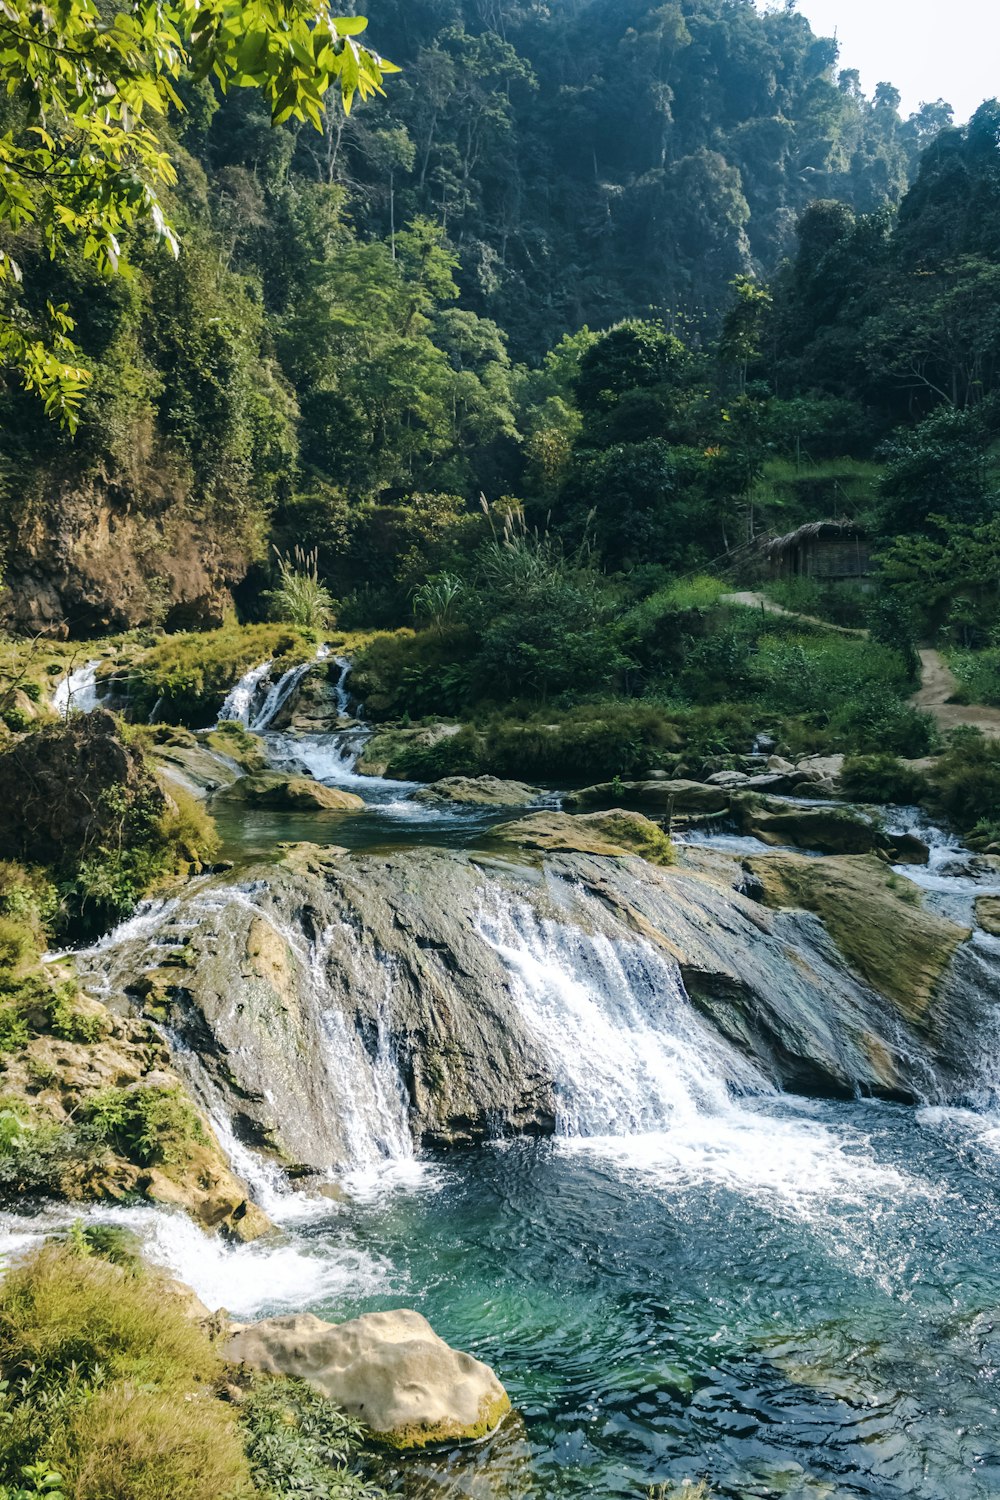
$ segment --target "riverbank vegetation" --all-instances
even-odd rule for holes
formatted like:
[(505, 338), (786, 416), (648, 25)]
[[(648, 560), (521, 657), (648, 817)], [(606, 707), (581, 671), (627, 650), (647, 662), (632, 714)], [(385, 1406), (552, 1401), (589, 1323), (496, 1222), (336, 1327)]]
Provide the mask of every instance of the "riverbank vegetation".
[(144, 1265), (122, 1234), (97, 1228), (73, 1230), (62, 1242), (45, 1246), (8, 1271), (0, 1288), (0, 1362), (5, 1376), (0, 1396), (0, 1497), (47, 1496), (52, 1500), (238, 1500), (300, 1493), (326, 1500), (377, 1500), (382, 1493), (356, 1474), (361, 1430), (338, 1409), (295, 1380), (261, 1378), (238, 1385), (195, 1310), (184, 1304), (191, 1294)]

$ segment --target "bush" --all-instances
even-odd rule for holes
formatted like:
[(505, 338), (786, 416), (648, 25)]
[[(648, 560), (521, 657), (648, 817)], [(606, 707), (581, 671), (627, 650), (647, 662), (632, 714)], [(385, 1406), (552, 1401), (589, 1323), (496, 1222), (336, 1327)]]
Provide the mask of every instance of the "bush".
[(910, 759), (917, 759), (932, 753), (939, 743), (939, 733), (932, 717), (873, 687), (845, 701), (829, 718), (831, 743), (836, 748), (859, 754), (877, 754), (882, 752)]
[(86, 1102), (84, 1117), (94, 1139), (106, 1143), (127, 1160), (141, 1167), (183, 1164), (207, 1138), (201, 1119), (180, 1089), (140, 1086), (127, 1089), (108, 1087), (90, 1096)]
[(369, 1485), (347, 1468), (361, 1443), (361, 1427), (331, 1403), (314, 1392), (302, 1380), (257, 1378), (240, 1409), (240, 1421), (245, 1431), (248, 1457), (254, 1481), (260, 1491), (270, 1496), (301, 1495), (316, 1500), (376, 1500), (383, 1492)]
[(938, 760), (929, 776), (934, 809), (952, 819), (960, 829), (968, 830), (981, 823), (990, 824), (1000, 821), (1000, 742), (988, 739), (974, 728), (964, 727), (953, 731), (945, 754)]
[(963, 702), (1000, 706), (1000, 647), (990, 647), (980, 651), (956, 651), (949, 656), (949, 663), (961, 687), (961, 693), (957, 695)]
[(286, 555), (275, 549), (280, 580), (276, 588), (266, 595), (270, 619), (292, 624), (312, 632), (320, 632), (330, 627), (334, 621), (335, 602), (329, 590), (320, 580), (318, 568), (318, 550), (314, 548), (307, 551), (296, 545), (292, 553)]
[(97, 1392), (77, 1409), (61, 1439), (52, 1444), (53, 1462), (69, 1477), (71, 1500), (210, 1500), (241, 1500), (254, 1495), (240, 1433), (230, 1410), (209, 1392), (190, 1398), (168, 1392), (136, 1390), (130, 1385), (114, 1385), (110, 1390)]
[(874, 754), (865, 756), (850, 756), (845, 760), (841, 776), (842, 795), (849, 800), (908, 805), (920, 803), (928, 792), (928, 782), (925, 776), (889, 754)]
[(157, 1275), (90, 1255), (78, 1236), (74, 1242), (46, 1246), (9, 1272), (0, 1288), (0, 1362), (7, 1380), (0, 1395), (0, 1483), (19, 1484), (24, 1464), (42, 1462), (63, 1476), (64, 1493), (73, 1500), (246, 1500), (254, 1493), (234, 1411), (214, 1398), (212, 1384), (220, 1375), (221, 1363), (204, 1332), (186, 1317)]

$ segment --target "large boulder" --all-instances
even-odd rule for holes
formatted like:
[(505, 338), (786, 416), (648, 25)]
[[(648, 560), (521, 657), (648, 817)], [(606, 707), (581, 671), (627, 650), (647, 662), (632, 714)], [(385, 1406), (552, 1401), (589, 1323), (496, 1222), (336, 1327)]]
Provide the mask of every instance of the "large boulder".
[(499, 779), (490, 775), (474, 777), (453, 776), (441, 779), (414, 792), (412, 800), (431, 804), (454, 803), (517, 807), (532, 804), (545, 794), (540, 789), (519, 781)]
[(289, 776), (272, 772), (241, 778), (228, 789), (226, 797), (253, 805), (286, 811), (329, 812), (356, 811), (364, 810), (365, 804), (361, 797), (337, 787), (331, 787), (305, 776)]
[(792, 804), (750, 796), (733, 797), (732, 809), (741, 831), (773, 847), (790, 846), (830, 855), (857, 855), (885, 852), (897, 863), (926, 863), (929, 852), (926, 845), (911, 835), (889, 835), (872, 818), (851, 809), (833, 804), (825, 805)]
[(616, 781), (597, 784), (569, 794), (564, 800), (564, 806), (570, 810), (623, 808), (644, 811), (710, 814), (726, 811), (729, 804), (729, 790), (721, 786), (681, 779), (675, 780)]
[(924, 907), (918, 888), (874, 858), (834, 858), (817, 860), (798, 855), (772, 855), (753, 858), (745, 864), (758, 883), (763, 899), (772, 907), (803, 909), (818, 916), (851, 966), (872, 988), (891, 999), (907, 1022), (918, 1027), (924, 1026), (941, 978), (959, 947), (970, 935), (969, 930)]
[(168, 802), (140, 750), (125, 742), (113, 714), (98, 709), (25, 736), (0, 757), (0, 859), (21, 859), (62, 868), (73, 864), (88, 851), (145, 837), (158, 814), (167, 810)]
[(668, 864), (672, 862), (673, 851), (670, 839), (657, 824), (637, 811), (619, 810), (582, 815), (573, 815), (557, 812), (542, 812), (499, 826), (492, 831), (492, 837), (500, 842), (531, 850), (554, 851), (613, 856), (637, 854), (653, 863)]
[(409, 1309), (368, 1314), (336, 1326), (308, 1313), (277, 1317), (235, 1328), (225, 1348), (226, 1359), (260, 1372), (300, 1378), (364, 1425), (375, 1440), (398, 1449), (419, 1449), (429, 1445), (479, 1439), (491, 1432), (511, 1408), (509, 1396), (491, 1368), (469, 1355), (452, 1349), (421, 1315)]

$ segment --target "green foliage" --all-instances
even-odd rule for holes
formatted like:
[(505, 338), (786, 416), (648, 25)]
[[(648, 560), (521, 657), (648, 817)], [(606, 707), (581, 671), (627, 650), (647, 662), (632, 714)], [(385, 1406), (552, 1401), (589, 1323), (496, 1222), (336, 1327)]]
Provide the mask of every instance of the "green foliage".
[(139, 655), (128, 670), (128, 686), (134, 715), (144, 722), (155, 709), (159, 720), (199, 727), (214, 722), (229, 690), (248, 669), (270, 658), (278, 671), (310, 658), (316, 650), (313, 641), (303, 632), (294, 626), (260, 624), (241, 627), (231, 623), (215, 631), (175, 635), (164, 640)]
[(892, 754), (876, 754), (849, 756), (845, 759), (840, 781), (843, 797), (853, 801), (907, 805), (919, 804), (927, 794), (928, 786), (926, 776), (903, 763)]
[(109, 1086), (87, 1097), (83, 1117), (94, 1140), (107, 1143), (118, 1154), (138, 1166), (182, 1165), (207, 1138), (202, 1121), (185, 1095), (176, 1087), (137, 1086), (125, 1089)]
[(43, 1495), (47, 1473), (60, 1473), (66, 1493), (78, 1500), (247, 1500), (254, 1493), (234, 1411), (211, 1395), (221, 1364), (206, 1335), (186, 1314), (158, 1277), (133, 1264), (123, 1267), (93, 1253), (78, 1240), (46, 1246), (7, 1272), (0, 1293), (0, 1353), (5, 1379), (0, 1395), (0, 1482), (16, 1487), (26, 1477)]
[(974, 526), (988, 521), (998, 505), (984, 464), (987, 433), (977, 413), (944, 407), (913, 428), (898, 431), (882, 450), (886, 465), (879, 487), (882, 502), (879, 517), (880, 530), (887, 536), (922, 530), (930, 517), (943, 517), (947, 522)]
[[(320, 0), (295, 0), (289, 5), (260, 4), (249, 27), (244, 8), (233, 0), (137, 4), (130, 12), (107, 17), (92, 0), (50, 9), (10, 0), (0, 23), (0, 62), (11, 98), (20, 99), (0, 136), (0, 221), (18, 240), (37, 235), (51, 259), (77, 251), (105, 276), (125, 268), (127, 237), (140, 226), (163, 239), (176, 257), (180, 248), (157, 193), (176, 179), (176, 170), (155, 129), (171, 108), (184, 108), (176, 89), (182, 79), (214, 75), (223, 89), (231, 84), (258, 87), (265, 93), (275, 123), (294, 117), (320, 127), (323, 95), (335, 84), (348, 111), (354, 94), (381, 92), (382, 72), (396, 70), (355, 40), (367, 24), (360, 18), (334, 19)], [(27, 302), (9, 304), (23, 271), (8, 248), (0, 249), (0, 283), (5, 285), (9, 305), (0, 316), (0, 360), (17, 368), (26, 387), (42, 396), (49, 411), (74, 428), (88, 374), (79, 364), (70, 336), (75, 326), (66, 306), (46, 302), (48, 321), (30, 319)]]
[(307, 551), (297, 546), (290, 555), (275, 549), (280, 582), (267, 596), (269, 612), (272, 619), (294, 625), (310, 632), (322, 632), (334, 623), (335, 602), (330, 592), (318, 577), (318, 548)]
[(377, 1500), (384, 1492), (355, 1475), (349, 1467), (361, 1443), (362, 1433), (359, 1425), (300, 1380), (258, 1377), (241, 1405), (240, 1414), (251, 1471), (258, 1492), (275, 1499), (292, 1493), (316, 1500)]
[(984, 823), (991, 825), (1000, 821), (1000, 742), (988, 739), (975, 729), (964, 727), (953, 731), (945, 752), (933, 767), (929, 777), (934, 808), (949, 818), (963, 831)]
[(960, 684), (962, 701), (996, 706), (1000, 706), (1000, 647), (994, 646), (980, 651), (953, 651), (948, 658), (949, 664)]
[(492, 715), (428, 746), (412, 741), (395, 747), (389, 774), (429, 780), (452, 774), (470, 775), (489, 774), (532, 782), (564, 785), (573, 781), (611, 780), (616, 775), (627, 777), (661, 763), (682, 743), (678, 731), (662, 708), (635, 701), (609, 700), (561, 710), (550, 709), (521, 717)]
[(465, 601), (464, 617), (477, 640), (471, 664), (472, 679), (481, 697), (526, 696), (541, 698), (585, 684), (592, 691), (610, 684), (625, 663), (616, 646), (612, 624), (614, 605), (600, 577), (583, 556), (570, 557), (552, 540), (509, 525), (502, 536), (486, 544), (478, 556), (474, 587)]

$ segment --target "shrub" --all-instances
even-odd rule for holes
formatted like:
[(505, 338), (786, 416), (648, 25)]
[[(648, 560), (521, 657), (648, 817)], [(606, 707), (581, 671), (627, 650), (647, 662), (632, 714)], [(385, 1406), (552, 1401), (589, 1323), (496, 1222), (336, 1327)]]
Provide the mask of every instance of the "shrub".
[(963, 702), (1000, 706), (1000, 647), (990, 647), (977, 652), (963, 651), (953, 652), (949, 658), (949, 663), (961, 687), (961, 692), (957, 695)]
[(24, 1464), (42, 1462), (62, 1475), (65, 1494), (75, 1500), (249, 1500), (253, 1492), (234, 1411), (213, 1397), (212, 1386), (222, 1367), (204, 1331), (187, 1319), (156, 1275), (135, 1266), (123, 1267), (89, 1254), (79, 1235), (60, 1245), (47, 1245), (9, 1272), (0, 1288), (0, 1363), (7, 1379), (0, 1395), (0, 1483), (19, 1484)]
[(864, 756), (850, 756), (845, 760), (841, 776), (841, 787), (843, 796), (852, 800), (909, 805), (919, 803), (928, 792), (928, 781), (923, 774), (904, 764), (897, 758), (888, 754), (873, 754)]
[(86, 1103), (84, 1118), (94, 1138), (107, 1143), (120, 1155), (140, 1167), (182, 1164), (207, 1138), (201, 1119), (180, 1089), (140, 1086), (126, 1089), (110, 1086), (91, 1095)]
[(210, 1500), (248, 1500), (256, 1493), (249, 1479), (246, 1456), (232, 1411), (208, 1392), (193, 1398), (179, 1398), (174, 1392), (149, 1392), (117, 1384), (109, 1390), (98, 1392), (78, 1408), (60, 1440), (52, 1444), (53, 1461), (70, 1479), (72, 1500)]
[(298, 1380), (257, 1378), (240, 1410), (240, 1421), (245, 1431), (248, 1457), (255, 1484), (266, 1496), (302, 1495), (317, 1500), (376, 1500), (383, 1493), (349, 1471), (348, 1465), (361, 1443), (361, 1427), (336, 1407)]
[(989, 824), (1000, 821), (1000, 742), (988, 739), (974, 728), (964, 727), (953, 731), (945, 754), (938, 760), (929, 776), (934, 808), (954, 820), (961, 829), (970, 829), (981, 822)]
[(320, 632), (334, 624), (335, 601), (329, 590), (320, 579), (318, 565), (318, 548), (306, 550), (297, 545), (289, 555), (274, 548), (280, 580), (276, 588), (266, 595), (270, 619), (289, 623), (310, 631)]
[(911, 759), (920, 758), (933, 752), (939, 742), (938, 730), (930, 715), (920, 712), (901, 700), (872, 687), (842, 702), (829, 719), (831, 741), (834, 747), (859, 754), (876, 754), (882, 752)]
[(99, 1374), (104, 1383), (122, 1379), (170, 1390), (190, 1390), (195, 1383), (211, 1381), (219, 1374), (220, 1362), (203, 1332), (179, 1312), (173, 1299), (163, 1294), (158, 1277), (148, 1271), (137, 1277), (99, 1257), (80, 1255), (72, 1245), (47, 1245), (9, 1271), (0, 1285), (0, 1365), (11, 1381), (27, 1376), (42, 1382), (57, 1382), (71, 1375), (78, 1381), (89, 1381)]

